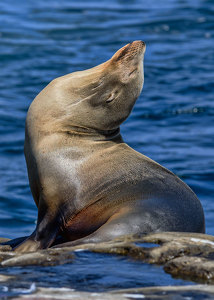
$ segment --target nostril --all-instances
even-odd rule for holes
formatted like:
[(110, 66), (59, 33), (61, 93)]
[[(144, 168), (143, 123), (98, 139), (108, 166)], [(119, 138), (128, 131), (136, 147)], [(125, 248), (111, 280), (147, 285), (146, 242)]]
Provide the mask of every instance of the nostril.
[(145, 47), (146, 45), (144, 41), (139, 40), (138, 42), (137, 40), (138, 45), (141, 47)]
[(139, 49), (137, 50), (141, 49), (145, 49), (146, 47), (146, 45), (144, 41), (138, 40), (136, 41), (135, 41), (132, 43), (133, 47), (131, 48), (135, 48), (136, 50)]

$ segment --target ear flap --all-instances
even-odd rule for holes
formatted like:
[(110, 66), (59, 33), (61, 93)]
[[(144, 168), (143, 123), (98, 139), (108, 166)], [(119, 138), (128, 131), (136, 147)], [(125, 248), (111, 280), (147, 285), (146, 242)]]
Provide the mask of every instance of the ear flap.
[(113, 93), (112, 92), (106, 100), (106, 103), (108, 103), (112, 102), (115, 98), (115, 94)]

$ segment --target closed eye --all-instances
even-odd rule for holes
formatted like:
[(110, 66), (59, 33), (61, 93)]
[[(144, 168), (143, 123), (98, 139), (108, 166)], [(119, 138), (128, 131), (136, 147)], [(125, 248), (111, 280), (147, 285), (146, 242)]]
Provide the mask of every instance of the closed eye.
[(118, 94), (118, 92), (116, 89), (114, 92), (110, 94), (106, 101), (106, 103), (110, 103), (111, 102), (115, 99)]

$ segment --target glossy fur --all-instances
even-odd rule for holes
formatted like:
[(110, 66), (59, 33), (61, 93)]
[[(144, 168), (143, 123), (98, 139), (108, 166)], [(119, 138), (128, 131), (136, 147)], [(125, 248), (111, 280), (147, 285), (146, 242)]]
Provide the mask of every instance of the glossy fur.
[(135, 41), (122, 48), (108, 61), (94, 68), (85, 71), (77, 72), (55, 79), (36, 97), (29, 108), (26, 123), (25, 153), (31, 190), (38, 209), (38, 220), (36, 228), (30, 237), (17, 246), (15, 250), (20, 252), (29, 251), (50, 247), (56, 242), (56, 238), (60, 236), (69, 243), (63, 245), (109, 240), (124, 234), (158, 231), (177, 231), (204, 232), (204, 215), (200, 202), (190, 188), (172, 173), (147, 157), (137, 152), (124, 143), (119, 131), (119, 126), (129, 115), (137, 98), (140, 94), (143, 84), (143, 58), (145, 50), (145, 44), (140, 41)]

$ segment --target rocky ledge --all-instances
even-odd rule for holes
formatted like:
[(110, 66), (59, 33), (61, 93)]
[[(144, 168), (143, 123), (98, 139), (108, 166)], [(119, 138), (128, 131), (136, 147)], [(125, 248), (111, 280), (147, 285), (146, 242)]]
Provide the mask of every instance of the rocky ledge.
[[(93, 252), (127, 256), (140, 262), (162, 265), (165, 272), (170, 273), (173, 277), (177, 277), (190, 280), (199, 283), (205, 283), (210, 285), (195, 285), (188, 288), (184, 286), (182, 287), (167, 287), (151, 288), (134, 289), (114, 292), (115, 293), (102, 293), (102, 299), (122, 299), (129, 298), (142, 299), (142, 295), (150, 295), (157, 294), (161, 297), (165, 288), (165, 292), (182, 294), (184, 290), (193, 291), (197, 294), (201, 291), (208, 297), (214, 298), (214, 269), (214, 237), (209, 235), (190, 233), (174, 233), (155, 233), (143, 236), (126, 236), (110, 242), (95, 244), (88, 244), (71, 247), (59, 248), (52, 248), (35, 252), (20, 254), (13, 252), (9, 244), (7, 244), (8, 239), (0, 239), (0, 264), (1, 268), (8, 267), (37, 265), (38, 266), (49, 266), (68, 263), (75, 259), (75, 252), (87, 250)], [(37, 297), (36, 299), (42, 299), (44, 293), (51, 299), (69, 299), (63, 291), (63, 298), (51, 289), (38, 288), (30, 298)], [(76, 299), (96, 299), (96, 293), (79, 293), (70, 289), (69, 292), (71, 297), (71, 291)], [(30, 296), (19, 296), (26, 298)], [(54, 298), (50, 295), (54, 293)], [(163, 300), (169, 298), (159, 298)]]
[(69, 300), (73, 299), (78, 300), (132, 300), (150, 299), (148, 300), (157, 299), (167, 300), (172, 299), (180, 300), (207, 299), (214, 299), (214, 287), (207, 286), (203, 285), (199, 285), (195, 286), (189, 285), (191, 286), (180, 286), (172, 287), (174, 286), (144, 288), (134, 289), (119, 290), (115, 292), (99, 293), (80, 292), (67, 288), (38, 288), (34, 294), (29, 295), (25, 295), (19, 296), (12, 299), (27, 300), (35, 299), (38, 300)]

